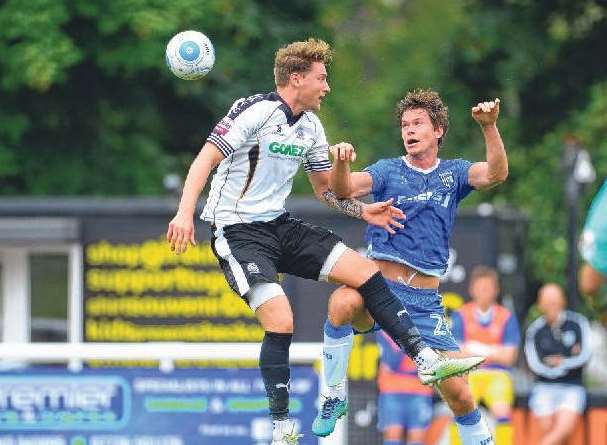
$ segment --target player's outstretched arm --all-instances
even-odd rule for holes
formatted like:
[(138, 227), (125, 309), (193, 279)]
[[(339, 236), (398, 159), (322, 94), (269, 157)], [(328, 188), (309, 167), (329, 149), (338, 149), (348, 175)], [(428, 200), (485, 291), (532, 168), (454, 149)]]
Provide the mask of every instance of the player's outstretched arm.
[(193, 219), (197, 201), (201, 192), (206, 184), (210, 172), (223, 160), (224, 156), (220, 151), (213, 143), (207, 142), (202, 148), (196, 158), (191, 165), (184, 184), (182, 195), (177, 213), (174, 218), (170, 221), (166, 236), (172, 250), (179, 254), (186, 251), (188, 244), (196, 245)]
[(316, 198), (327, 205), (349, 216), (364, 220), (368, 223), (383, 228), (393, 235), (395, 232), (393, 227), (401, 228), (404, 226), (396, 219), (405, 219), (405, 216), (401, 210), (392, 206), (393, 199), (383, 202), (378, 202), (371, 204), (366, 204), (353, 198), (348, 198), (342, 199), (338, 198), (334, 192), (329, 189), (329, 185), (330, 171), (323, 171), (321, 172), (311, 172), (307, 175), (314, 190)]
[(486, 161), (474, 163), (469, 169), (468, 180), (470, 185), (477, 189), (487, 189), (495, 186), (505, 181), (508, 175), (508, 162), (506, 153), (502, 139), (496, 124), (499, 113), (500, 101), (497, 97), (494, 101), (478, 103), (471, 111), (473, 118), (481, 127), (485, 141), (486, 149)]

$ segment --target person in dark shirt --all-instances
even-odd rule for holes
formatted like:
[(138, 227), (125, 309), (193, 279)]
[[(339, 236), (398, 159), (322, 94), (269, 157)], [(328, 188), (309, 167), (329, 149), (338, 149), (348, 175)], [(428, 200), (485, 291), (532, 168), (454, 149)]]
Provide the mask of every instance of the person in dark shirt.
[(539, 419), (543, 434), (540, 445), (563, 444), (573, 431), (577, 422), (585, 409), (586, 401), (586, 393), (582, 380), (582, 371), (591, 354), (589, 323), (585, 317), (575, 312), (566, 310), (566, 298), (562, 288), (555, 283), (549, 283), (540, 288), (538, 295), (538, 306), (543, 315), (530, 324), (526, 332), (525, 353), (529, 367), (536, 377), (536, 382), (530, 395), (529, 406), (534, 415)]

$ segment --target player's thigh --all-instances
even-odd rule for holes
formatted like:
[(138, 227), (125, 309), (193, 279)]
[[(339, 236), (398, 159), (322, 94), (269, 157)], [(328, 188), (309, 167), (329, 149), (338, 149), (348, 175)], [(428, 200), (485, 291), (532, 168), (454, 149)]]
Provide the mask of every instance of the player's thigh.
[(449, 328), (444, 315), (445, 311), (442, 300), (436, 289), (424, 289), (414, 288), (403, 283), (387, 280), (387, 284), (392, 293), (397, 296), (409, 314), (410, 318), (419, 331), (422, 338), (429, 347), (442, 351), (458, 351), (459, 347)]
[(278, 283), (277, 269), (275, 264), (280, 254), (280, 246), (277, 239), (267, 225), (261, 224), (237, 224), (214, 231), (211, 243), (212, 249), (219, 262), (229, 286), (246, 301), (254, 311), (262, 304), (270, 298), (283, 294), (284, 292)]
[(329, 280), (338, 283), (354, 288), (358, 288), (368, 280), (373, 275), (379, 271), (378, 267), (374, 262), (348, 247), (334, 263), (331, 268), (329, 274)]
[(261, 325), (265, 331), (280, 333), (293, 333), (293, 313), (289, 301), (285, 295), (279, 295), (268, 299), (256, 309), (255, 314)]

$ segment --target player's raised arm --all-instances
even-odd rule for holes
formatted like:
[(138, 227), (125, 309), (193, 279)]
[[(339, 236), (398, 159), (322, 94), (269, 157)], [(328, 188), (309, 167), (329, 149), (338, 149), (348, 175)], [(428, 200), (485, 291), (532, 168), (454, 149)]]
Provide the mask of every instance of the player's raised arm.
[(206, 142), (191, 165), (184, 184), (182, 195), (177, 213), (169, 224), (167, 232), (167, 240), (170, 244), (172, 250), (178, 254), (183, 252), (187, 249), (188, 243), (195, 245), (195, 232), (193, 220), (196, 204), (212, 170), (224, 159), (224, 156), (214, 143)]
[(500, 100), (496, 98), (492, 101), (480, 103), (473, 107), (471, 112), (474, 119), (481, 127), (485, 141), (486, 149), (486, 161), (474, 163), (469, 169), (468, 180), (470, 185), (477, 189), (487, 189), (495, 186), (505, 181), (508, 175), (508, 162), (506, 153), (503, 142), (496, 124), (499, 113)]
[(337, 197), (341, 199), (348, 198), (356, 198), (368, 195), (371, 191), (372, 185), (372, 178), (370, 174), (366, 172), (351, 172), (350, 163), (356, 161), (356, 153), (353, 146), (348, 143), (342, 142), (328, 148), (333, 158), (333, 162), (330, 181), (330, 187)]

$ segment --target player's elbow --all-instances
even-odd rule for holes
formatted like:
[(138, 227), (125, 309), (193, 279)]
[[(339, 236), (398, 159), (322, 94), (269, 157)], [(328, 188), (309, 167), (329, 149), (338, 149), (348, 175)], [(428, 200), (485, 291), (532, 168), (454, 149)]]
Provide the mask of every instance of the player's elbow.
[(490, 177), (490, 182), (495, 186), (505, 182), (509, 173), (508, 168), (507, 166), (493, 173)]
[(347, 199), (352, 198), (352, 194), (349, 190), (345, 189), (337, 189), (333, 191), (338, 199)]

